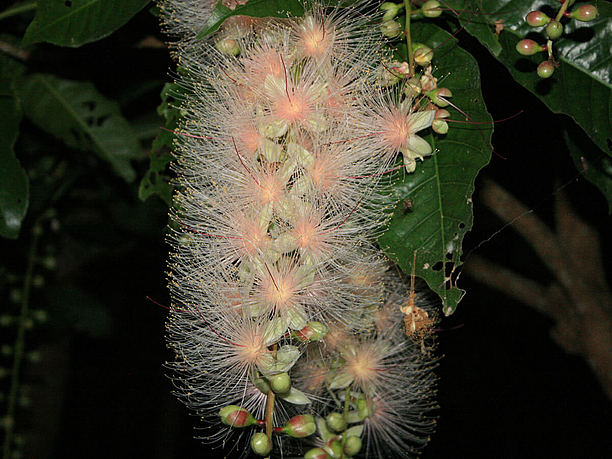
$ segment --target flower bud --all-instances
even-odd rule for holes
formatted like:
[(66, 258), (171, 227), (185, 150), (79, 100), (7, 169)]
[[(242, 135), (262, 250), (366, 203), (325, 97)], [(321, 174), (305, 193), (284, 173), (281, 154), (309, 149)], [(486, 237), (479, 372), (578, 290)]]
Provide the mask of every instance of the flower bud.
[(555, 40), (559, 38), (563, 33), (563, 25), (558, 21), (552, 21), (547, 25), (545, 30), (548, 36), (551, 40)]
[(526, 15), (526, 22), (532, 27), (536, 27), (543, 26), (547, 24), (552, 20), (544, 13), (540, 11), (532, 11)]
[(240, 52), (240, 47), (238, 42), (236, 39), (227, 37), (218, 41), (215, 46), (217, 50), (224, 54), (232, 56), (237, 56)]
[(399, 11), (403, 9), (403, 4), (398, 4), (390, 2), (385, 2), (380, 5), (380, 10), (384, 11), (383, 22), (389, 21), (393, 19), (398, 15)]
[(516, 48), (517, 52), (522, 55), (528, 56), (533, 55), (544, 50), (544, 48), (531, 39), (523, 39), (517, 43)]
[(328, 453), (324, 450), (320, 448), (313, 448), (306, 452), (305, 456), (304, 454), (304, 459), (329, 459), (330, 457)]
[(254, 386), (263, 393), (266, 394), (271, 390), (269, 383), (267, 382), (265, 378), (259, 377), (253, 380), (253, 382)]
[(331, 412), (326, 418), (326, 422), (328, 427), (333, 431), (337, 432), (341, 432), (345, 430), (347, 426), (347, 423), (342, 414), (338, 412)]
[(367, 400), (362, 398), (357, 401), (357, 407), (359, 415), (363, 420), (367, 417), (371, 416), (374, 412), (374, 410), (372, 406)]
[(253, 435), (250, 442), (251, 448), (256, 455), (263, 456), (268, 456), (272, 449), (272, 443), (265, 433), (259, 432)]
[(416, 97), (421, 94), (421, 84), (418, 78), (413, 77), (406, 81), (404, 88), (404, 93), (408, 98), (412, 99)]
[(443, 109), (437, 109), (435, 115), (434, 120), (432, 123), (432, 128), (436, 133), (441, 134), (446, 134), (449, 128), (447, 122), (442, 119), (447, 118), (451, 115), (447, 110)]
[(277, 374), (272, 376), (268, 377), (268, 381), (273, 392), (280, 394), (285, 394), (289, 392), (291, 388), (291, 380), (289, 374), (285, 372)]
[(349, 456), (353, 456), (359, 453), (360, 449), (361, 451), (362, 442), (360, 438), (356, 436), (351, 436), (346, 439), (344, 446), (344, 453)]
[(440, 3), (435, 0), (429, 0), (424, 3), (421, 8), (424, 16), (430, 18), (434, 18), (438, 17), (442, 14), (442, 10), (440, 8)]
[(295, 333), (296, 337), (301, 341), (319, 341), (323, 339), (328, 333), (328, 329), (323, 323), (316, 321), (312, 321), (307, 323), (306, 327), (300, 330)]
[(297, 415), (290, 419), (284, 427), (282, 431), (288, 435), (294, 438), (303, 438), (313, 434), (316, 430), (316, 425), (314, 419), (312, 415)]
[(389, 38), (395, 38), (401, 35), (402, 31), (402, 27), (400, 23), (394, 20), (389, 20), (391, 21), (386, 21), (382, 23), (380, 27), (381, 33), (385, 36)]
[(418, 46), (413, 47), (413, 54), (415, 62), (419, 65), (424, 67), (428, 65), (431, 61), (433, 57), (433, 51), (428, 46), (421, 44), (416, 45)]
[(230, 426), (239, 428), (251, 426), (257, 422), (255, 418), (245, 409), (239, 406), (235, 405), (229, 405), (220, 409), (219, 414), (223, 423)]
[(575, 10), (570, 13), (570, 17), (571, 17), (580, 21), (587, 22), (594, 20), (598, 17), (598, 9), (593, 5), (582, 5)]
[(338, 437), (333, 437), (326, 443), (326, 448), (328, 452), (332, 458), (342, 458), (343, 454), (343, 449), (342, 444), (339, 440)]
[(452, 92), (447, 88), (438, 88), (428, 92), (427, 95), (433, 103), (440, 107), (445, 107), (451, 104), (445, 99), (452, 97)]
[(547, 78), (551, 77), (554, 72), (554, 65), (551, 61), (547, 60), (548, 61), (544, 61), (538, 65), (537, 69), (537, 73), (540, 78)]

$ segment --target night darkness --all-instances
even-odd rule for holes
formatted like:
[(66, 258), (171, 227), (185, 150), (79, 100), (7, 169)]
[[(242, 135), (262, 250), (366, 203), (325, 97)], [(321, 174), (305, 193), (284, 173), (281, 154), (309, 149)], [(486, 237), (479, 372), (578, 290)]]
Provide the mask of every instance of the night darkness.
[[(171, 395), (172, 386), (162, 362), (173, 358), (164, 343), (164, 322), (168, 311), (146, 299), (147, 295), (162, 304), (169, 304), (165, 275), (168, 248), (164, 241), (167, 208), (156, 196), (143, 203), (138, 200), (136, 185), (127, 185), (100, 164), (80, 157), (78, 153), (64, 151), (62, 145), (30, 124), (26, 126), (32, 138), (19, 141), (25, 167), (40, 167), (40, 144), (76, 163), (82, 172), (73, 179), (72, 188), (55, 206), (59, 232), (47, 224), (40, 243), (54, 251), (58, 269), (44, 275), (44, 285), (33, 292), (31, 302), (48, 311), (49, 320), (27, 332), (27, 347), (40, 353), (38, 362), (25, 365), (23, 381), (31, 403), (19, 411), (17, 432), (24, 438), (24, 458), (169, 458), (223, 457), (219, 449), (212, 453), (193, 437), (198, 420)], [(437, 431), (422, 458), (479, 457), (506, 458), (605, 458), (612, 453), (612, 406), (584, 358), (567, 354), (549, 337), (552, 322), (534, 310), (475, 282), (464, 272), (459, 285), (468, 292), (453, 316), (443, 319), (440, 326), (439, 422)], [(558, 135), (567, 118), (551, 114), (542, 104), (511, 80), (506, 71), (466, 36), (461, 38), (479, 59), (484, 97), (495, 120), (525, 110), (519, 117), (496, 126), (493, 142), (497, 153), (479, 178), (474, 199), (474, 228), (463, 243), (466, 254), (504, 224), (479, 204), (478, 187), (484, 177), (492, 178), (512, 192), (546, 222), (552, 223), (552, 201), (560, 187), (583, 218), (599, 229), (605, 254), (610, 254), (610, 223), (605, 199), (598, 190), (578, 174)], [(161, 39), (156, 19), (145, 10), (120, 31), (100, 42), (77, 49), (43, 46), (30, 58), (36, 71), (53, 72), (69, 79), (93, 80), (100, 92), (123, 101), (122, 110), (131, 120), (154, 111), (171, 62), (164, 48), (135, 48), (148, 35)], [(475, 252), (498, 261), (545, 285), (554, 277), (512, 228), (507, 228)], [(1, 258), (11, 273), (20, 274), (25, 270), (24, 254), (29, 242), (27, 230), (18, 241), (0, 241)], [(46, 189), (33, 183), (32, 214), (43, 207)], [(2, 345), (11, 341), (11, 329), (0, 331)], [(145, 160), (139, 164), (139, 177), (147, 167)], [(8, 367), (8, 358), (1, 356), (0, 364)], [(24, 225), (31, 229), (33, 216)]]

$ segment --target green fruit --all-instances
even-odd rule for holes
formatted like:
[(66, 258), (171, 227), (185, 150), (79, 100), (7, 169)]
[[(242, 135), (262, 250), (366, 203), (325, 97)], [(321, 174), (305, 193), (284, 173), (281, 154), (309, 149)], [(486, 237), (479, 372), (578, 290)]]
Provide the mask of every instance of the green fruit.
[(550, 61), (544, 61), (538, 65), (537, 69), (537, 73), (540, 78), (547, 78), (551, 77), (554, 72), (554, 64)]
[(219, 414), (223, 423), (230, 426), (240, 428), (250, 426), (257, 422), (255, 418), (245, 409), (239, 406), (235, 405), (229, 405), (220, 409)]
[(591, 5), (582, 5), (571, 13), (569, 16), (580, 21), (587, 22), (594, 20), (598, 17), (598, 10), (595, 6)]
[(327, 452), (320, 448), (313, 448), (306, 452), (305, 456), (304, 454), (304, 459), (329, 459), (330, 457), (327, 453)]
[(555, 40), (559, 38), (563, 33), (563, 25), (558, 21), (552, 21), (547, 25), (545, 30), (548, 36), (551, 40)]
[(268, 377), (268, 381), (273, 392), (280, 394), (285, 394), (289, 392), (291, 388), (291, 380), (289, 374), (284, 372)]
[(438, 17), (442, 14), (442, 10), (440, 8), (440, 2), (434, 0), (430, 0), (425, 2), (421, 8), (424, 16), (430, 18), (434, 18)]
[(345, 430), (347, 426), (347, 423), (342, 414), (338, 412), (331, 412), (326, 418), (326, 422), (328, 427), (333, 431), (337, 432), (341, 432)]
[(533, 55), (539, 52), (543, 51), (543, 48), (534, 41), (530, 39), (523, 39), (517, 43), (516, 48), (517, 52), (522, 55), (528, 56)]
[(303, 438), (313, 434), (316, 430), (316, 425), (314, 419), (312, 415), (297, 415), (290, 419), (287, 423), (283, 428), (283, 432), (290, 436), (294, 438)]
[(535, 27), (543, 26), (547, 24), (552, 20), (544, 13), (540, 11), (531, 11), (526, 17), (526, 21), (530, 26)]
[(351, 436), (346, 439), (344, 446), (344, 453), (350, 456), (354, 456), (354, 455), (358, 454), (362, 446), (362, 442), (360, 438), (356, 436)]

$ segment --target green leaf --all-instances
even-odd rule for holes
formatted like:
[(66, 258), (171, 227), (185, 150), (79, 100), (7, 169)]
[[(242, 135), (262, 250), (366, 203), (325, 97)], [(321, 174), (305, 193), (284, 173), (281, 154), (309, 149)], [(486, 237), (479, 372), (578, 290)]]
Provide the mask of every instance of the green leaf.
[[(450, 286), (447, 280), (453, 270), (461, 266), (462, 243), (463, 237), (472, 226), (473, 219), (471, 198), (477, 173), (490, 161), (490, 127), (450, 123), (448, 134), (440, 136), (429, 135), (429, 140), (437, 151), (432, 157), (418, 164), (414, 174), (406, 174), (394, 186), (395, 198), (401, 202), (395, 211), (387, 231), (379, 239), (379, 244), (391, 258), (397, 262), (405, 273), (412, 273), (414, 252), (417, 258), (415, 274), (425, 280), (431, 289), (441, 297), (445, 315), (453, 313), (464, 292), (455, 286)], [(493, 122), (483, 103), (478, 67), (474, 58), (458, 46), (448, 33), (430, 23), (414, 23), (413, 28), (413, 39), (426, 44), (433, 49), (438, 46), (434, 60), (437, 76), (446, 76), (440, 84), (452, 90), (451, 102), (477, 122)], [(457, 110), (447, 106), (453, 120), (466, 120)], [(405, 211), (406, 206), (411, 208), (410, 212)], [(409, 201), (410, 206), (402, 205)]]
[(246, 5), (238, 6), (233, 10), (225, 6), (219, 1), (212, 12), (203, 29), (197, 36), (198, 39), (202, 39), (214, 32), (218, 29), (225, 20), (232, 16), (241, 15), (255, 17), (280, 17), (301, 16), (304, 12), (304, 2), (297, 0), (250, 0)]
[(22, 221), (27, 211), (29, 200), (29, 186), (28, 177), (15, 156), (13, 148), (18, 135), (21, 115), (17, 102), (4, 78), (0, 78), (0, 236), (16, 239), (18, 236)]
[(41, 42), (47, 42), (62, 46), (77, 47), (106, 37), (125, 24), (131, 18), (148, 4), (150, 0), (38, 0), (37, 10), (34, 19), (27, 29), (23, 40), (24, 45)]
[[(609, 2), (595, 1), (601, 15), (596, 20), (586, 23), (573, 20), (566, 23), (564, 35), (554, 42), (555, 56), (560, 65), (549, 80), (541, 80), (536, 73), (536, 66), (547, 57), (544, 53), (528, 57), (519, 55), (515, 49), (517, 42), (527, 36), (542, 44), (546, 44), (546, 39), (540, 28), (531, 28), (523, 19), (530, 11), (544, 8), (541, 0), (449, 0), (450, 7), (466, 10), (487, 13), (473, 18), (471, 22), (479, 24), (479, 28), (467, 26), (467, 30), (492, 51), (506, 67), (516, 81), (533, 93), (555, 113), (564, 113), (572, 117), (602, 150), (610, 154), (609, 146), (612, 105), (612, 69), (611, 63), (612, 35), (612, 6)], [(496, 18), (503, 20), (504, 28), (497, 42), (502, 52), (491, 45), (493, 22)], [(460, 22), (464, 25), (471, 17), (471, 13), (461, 13)], [(551, 1), (555, 9), (547, 11), (550, 17), (558, 10), (558, 5)]]
[(68, 146), (84, 151), (92, 151), (111, 164), (115, 172), (127, 181), (132, 181), (135, 177), (135, 173), (130, 164), (130, 160), (141, 155), (140, 146), (129, 124), (121, 114), (117, 103), (102, 96), (91, 83), (67, 80), (45, 74), (34, 74), (25, 78), (18, 89), (22, 102), (25, 115), (40, 128), (65, 142)]

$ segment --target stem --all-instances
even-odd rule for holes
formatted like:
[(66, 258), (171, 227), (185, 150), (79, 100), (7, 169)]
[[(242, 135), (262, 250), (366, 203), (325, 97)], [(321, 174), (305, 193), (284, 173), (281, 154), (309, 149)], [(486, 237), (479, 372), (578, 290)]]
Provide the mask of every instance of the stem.
[[(275, 398), (275, 393), (270, 389), (267, 395), (267, 400), (265, 416), (266, 430), (266, 434), (270, 442), (272, 441), (273, 421), (274, 408)], [(277, 347), (278, 346), (276, 343), (272, 345), (272, 349), (273, 357), (276, 357)]]
[(405, 12), (406, 19), (405, 22), (405, 33), (407, 45), (407, 50), (409, 61), (409, 75), (411, 78), (414, 74), (414, 59), (412, 51), (411, 40), (410, 26), (411, 14), (411, 9), (410, 0), (404, 0)]
[(34, 1), (24, 3), (14, 7), (6, 10), (0, 13), (0, 20), (16, 15), (29, 11), (36, 9), (38, 3), (34, 0)]
[(565, 0), (562, 5), (560, 9), (555, 18), (555, 21), (559, 21), (564, 14), (567, 9), (567, 8), (569, 5), (569, 0)]
[(26, 272), (25, 274), (21, 300), (21, 308), (14, 353), (14, 358), (11, 376), (11, 382), (8, 400), (7, 413), (5, 417), (5, 439), (3, 447), (3, 459), (9, 459), (11, 456), (11, 446), (13, 434), (16, 403), (19, 380), (19, 374), (24, 352), (25, 330), (25, 323), (29, 309), (29, 298), (38, 243), (41, 233), (41, 226), (35, 225), (32, 232), (32, 241), (28, 255)]

